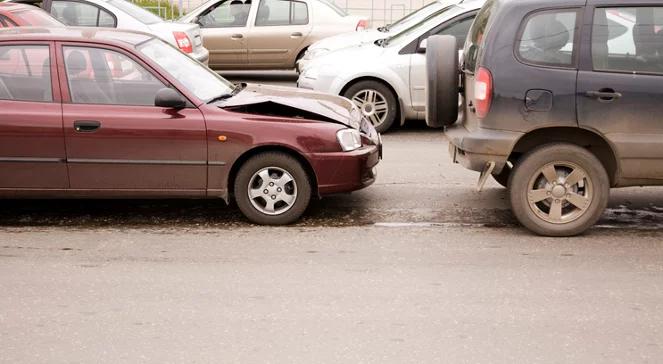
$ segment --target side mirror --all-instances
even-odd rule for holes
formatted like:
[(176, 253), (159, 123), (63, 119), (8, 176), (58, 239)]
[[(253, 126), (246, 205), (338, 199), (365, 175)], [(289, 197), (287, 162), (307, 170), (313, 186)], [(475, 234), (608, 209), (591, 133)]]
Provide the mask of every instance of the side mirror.
[(423, 39), (419, 44), (417, 51), (419, 53), (426, 53), (427, 43), (427, 39)]
[(155, 102), (155, 106), (165, 108), (182, 109), (186, 107), (186, 100), (176, 91), (171, 88), (162, 88), (156, 93)]

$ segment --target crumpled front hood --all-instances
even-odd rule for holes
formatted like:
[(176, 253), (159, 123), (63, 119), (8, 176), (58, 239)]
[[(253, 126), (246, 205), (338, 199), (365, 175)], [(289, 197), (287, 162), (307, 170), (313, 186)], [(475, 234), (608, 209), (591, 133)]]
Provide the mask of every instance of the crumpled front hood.
[(222, 108), (235, 108), (246, 106), (265, 104), (269, 107), (269, 103), (294, 109), (292, 117), (297, 117), (296, 110), (301, 110), (308, 113), (317, 115), (324, 119), (342, 124), (355, 129), (359, 129), (360, 125), (361, 117), (359, 110), (355, 107), (353, 103), (346, 99), (338, 96), (306, 90), (291, 87), (251, 84), (247, 84), (243, 90), (231, 98), (218, 102), (216, 105)]

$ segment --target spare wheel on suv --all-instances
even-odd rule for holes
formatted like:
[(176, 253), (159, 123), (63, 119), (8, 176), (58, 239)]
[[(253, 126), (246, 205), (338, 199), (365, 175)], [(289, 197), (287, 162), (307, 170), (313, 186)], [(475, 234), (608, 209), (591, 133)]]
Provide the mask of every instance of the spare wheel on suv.
[(426, 111), (427, 109), (426, 121), (428, 126), (438, 128), (454, 124), (458, 118), (459, 86), (458, 45), (455, 37), (447, 35), (437, 35), (429, 37), (427, 41), (426, 58), (427, 86), (426, 90), (427, 96)]

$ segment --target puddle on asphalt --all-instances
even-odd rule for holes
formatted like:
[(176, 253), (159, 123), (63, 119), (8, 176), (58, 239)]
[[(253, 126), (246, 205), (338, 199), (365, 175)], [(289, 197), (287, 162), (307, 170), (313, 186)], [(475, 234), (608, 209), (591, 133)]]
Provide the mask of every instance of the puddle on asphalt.
[[(137, 228), (163, 230), (227, 229), (252, 226), (235, 206), (226, 206), (222, 201), (214, 200), (4, 200), (0, 212), (0, 228), (31, 227), (63, 227), (81, 229), (110, 228)], [(363, 206), (346, 208), (342, 207), (344, 200), (331, 197), (321, 201), (314, 201), (305, 215), (294, 227), (333, 227), (372, 226), (388, 228), (459, 227), (487, 227), (494, 228), (513, 227), (518, 225), (509, 209), (476, 209), (457, 206), (436, 211), (431, 209), (381, 209)], [(652, 230), (663, 229), (663, 208), (654, 206), (643, 209), (632, 209), (623, 204), (606, 210), (597, 227), (607, 229), (631, 229)]]

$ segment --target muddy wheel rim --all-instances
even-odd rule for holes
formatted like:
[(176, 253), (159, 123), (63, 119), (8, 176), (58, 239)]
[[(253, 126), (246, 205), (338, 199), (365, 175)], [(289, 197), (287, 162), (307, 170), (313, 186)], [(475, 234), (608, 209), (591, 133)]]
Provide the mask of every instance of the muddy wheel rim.
[(541, 168), (533, 175), (528, 184), (527, 199), (529, 206), (536, 215), (547, 223), (562, 224), (572, 222), (583, 216), (590, 207), (593, 196), (593, 183), (587, 172), (579, 166), (570, 162), (551, 162)]
[(291, 209), (297, 198), (297, 183), (289, 172), (279, 167), (266, 167), (254, 173), (249, 182), (248, 187), (248, 196), (254, 208), (263, 214), (272, 215), (280, 215)]
[(388, 114), (388, 104), (384, 95), (377, 91), (372, 89), (358, 91), (352, 98), (352, 100), (359, 108), (364, 116), (376, 127), (385, 122)]

